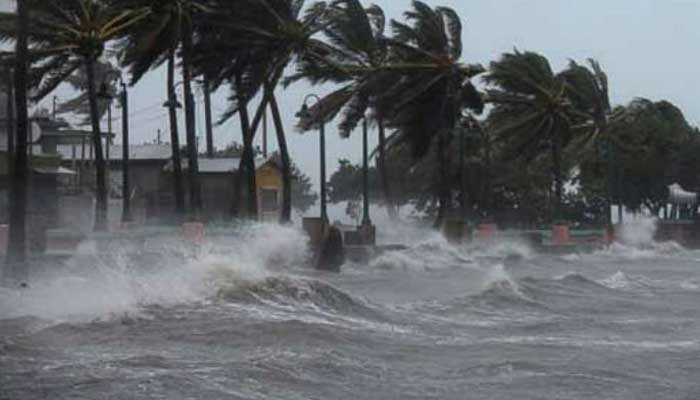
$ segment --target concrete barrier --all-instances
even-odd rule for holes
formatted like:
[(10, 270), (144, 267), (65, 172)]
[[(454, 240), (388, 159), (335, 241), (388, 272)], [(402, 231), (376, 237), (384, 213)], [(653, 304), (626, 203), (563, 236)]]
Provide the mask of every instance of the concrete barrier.
[(46, 253), (51, 254), (71, 254), (75, 252), (81, 242), (85, 239), (85, 235), (77, 231), (56, 229), (54, 230), (48, 230), (46, 233)]

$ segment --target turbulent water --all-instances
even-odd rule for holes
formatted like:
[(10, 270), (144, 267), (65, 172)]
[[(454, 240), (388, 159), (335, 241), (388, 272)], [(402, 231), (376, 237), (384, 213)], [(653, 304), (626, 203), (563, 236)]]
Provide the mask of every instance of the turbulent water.
[(341, 274), (314, 273), (307, 268), (304, 236), (294, 229), (265, 226), (251, 227), (238, 236), (215, 238), (196, 254), (189, 254), (168, 240), (147, 242), (148, 254), (117, 244), (103, 257), (88, 243), (66, 265), (38, 267), (29, 290), (0, 289), (0, 399), (630, 399), (700, 399), (700, 254), (669, 244), (652, 244), (648, 224), (629, 228), (626, 242), (593, 254), (569, 256), (540, 256), (515, 243), (501, 243), (488, 247), (456, 248), (428, 231), (401, 229), (402, 238), (384, 238), (410, 244), (406, 250), (388, 252), (366, 265), (345, 265)]

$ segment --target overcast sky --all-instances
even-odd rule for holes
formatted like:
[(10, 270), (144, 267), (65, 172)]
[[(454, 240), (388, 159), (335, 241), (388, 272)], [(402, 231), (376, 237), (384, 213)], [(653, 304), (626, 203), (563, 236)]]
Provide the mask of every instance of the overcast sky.
[[(432, 6), (444, 5), (454, 8), (463, 20), (464, 62), (487, 64), (501, 54), (514, 48), (537, 51), (547, 56), (557, 70), (563, 68), (569, 59), (584, 60), (590, 56), (599, 60), (609, 75), (613, 103), (620, 104), (641, 96), (656, 100), (667, 99), (679, 106), (692, 124), (700, 123), (700, 99), (697, 94), (700, 84), (700, 1), (687, 0), (424, 0)], [(157, 129), (162, 129), (164, 141), (168, 134), (166, 110), (160, 106), (165, 98), (165, 71), (161, 69), (150, 74), (130, 92), (132, 143), (155, 141)], [(310, 92), (327, 93), (332, 87), (311, 88), (303, 83), (278, 92), (293, 160), (318, 183), (318, 143), (316, 135), (309, 133), (302, 135), (293, 130), (295, 112), (300, 108), (303, 97)], [(348, 139), (339, 139), (333, 126), (328, 128), (328, 168), (335, 169), (339, 157), (347, 158), (360, 162), (360, 134)], [(242, 142), (236, 120), (215, 129), (215, 145), (221, 148), (233, 141)], [(410, 0), (375, 0), (391, 18), (402, 18), (401, 13), (410, 6)], [(213, 108), (215, 115), (226, 109), (226, 92), (214, 95)], [(199, 101), (197, 112), (198, 135), (204, 135), (203, 107)], [(55, 95), (66, 99), (71, 93), (61, 88)], [(272, 129), (270, 136), (271, 150), (277, 149)], [(116, 122), (115, 131), (121, 129)], [(1, 0), (7, 5), (9, 0)]]

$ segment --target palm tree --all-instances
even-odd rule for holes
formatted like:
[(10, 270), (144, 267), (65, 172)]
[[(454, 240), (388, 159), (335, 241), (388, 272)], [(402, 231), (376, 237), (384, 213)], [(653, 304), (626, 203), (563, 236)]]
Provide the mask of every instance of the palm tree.
[[(321, 53), (325, 53), (327, 46), (312, 37), (323, 28), (326, 6), (324, 2), (315, 3), (302, 14), (305, 0), (240, 0), (235, 2), (221, 2), (207, 21), (207, 28), (198, 37), (197, 46), (200, 57), (198, 63), (202, 72), (211, 79), (214, 87), (226, 81), (232, 84), (234, 92), (231, 108), (222, 116), (223, 120), (243, 110), (256, 93), (263, 92), (262, 102), (249, 126), (244, 128), (244, 156), (241, 161), (241, 169), (254, 170), (252, 151), (252, 142), (264, 110), (268, 105), (271, 109), (279, 146), (283, 180), (282, 213), (280, 222), (288, 222), (291, 218), (291, 190), (292, 178), (291, 163), (281, 116), (275, 95), (275, 91), (287, 65), (301, 57), (321, 57)], [(252, 179), (248, 178), (249, 190)]]
[[(7, 255), (7, 265), (9, 265), (9, 275), (11, 279), (22, 279), (26, 271), (23, 267), (26, 257), (26, 215), (28, 176), (27, 141), (27, 132), (29, 124), (27, 106), (27, 75), (29, 58), (28, 53), (29, 13), (28, 0), (17, 0), (16, 49), (14, 72), (15, 96), (14, 100), (8, 97), (8, 103), (15, 100), (15, 107), (17, 114), (17, 126), (16, 133), (17, 141), (15, 145), (14, 164), (12, 170), (12, 188), (10, 202), (10, 221), (9, 244)], [(13, 134), (8, 130), (8, 135)]]
[[(53, 0), (32, 3), (28, 36), (38, 60), (37, 65), (33, 72), (37, 75), (34, 83), (37, 87), (32, 99), (37, 101), (45, 97), (82, 66), (86, 70), (87, 80), (87, 89), (95, 152), (96, 172), (96, 190), (95, 231), (107, 230), (107, 203), (106, 164), (103, 156), (96, 89), (95, 66), (109, 41), (117, 38), (143, 16), (143, 12), (124, 10), (96, 0)], [(0, 35), (6, 39), (14, 37), (12, 29), (12, 15), (0, 15), (0, 20), (11, 23), (0, 25)]]
[(607, 75), (597, 61), (593, 59), (588, 59), (588, 66), (579, 64), (574, 61), (570, 62), (569, 67), (560, 74), (567, 83), (568, 95), (577, 111), (583, 114), (583, 122), (573, 127), (584, 134), (579, 135), (579, 140), (575, 147), (579, 149), (589, 150), (593, 149), (597, 155), (600, 148), (606, 153), (608, 161), (606, 200), (607, 204), (606, 216), (608, 224), (612, 224), (612, 205), (614, 197), (619, 197), (619, 193), (614, 190), (615, 154), (619, 148), (615, 138), (611, 133), (611, 124), (620, 119), (623, 114), (623, 108), (613, 111), (609, 97), (609, 88)]
[(148, 14), (129, 34), (123, 42), (123, 65), (129, 65), (132, 85), (137, 83), (150, 70), (168, 61), (168, 72), (167, 85), (169, 114), (174, 171), (174, 193), (176, 204), (176, 212), (180, 217), (184, 211), (184, 202), (181, 163), (179, 159), (179, 142), (176, 117), (176, 100), (174, 80), (174, 69), (175, 57), (179, 49), (184, 90), (185, 121), (187, 144), (189, 196), (192, 217), (197, 218), (201, 210), (201, 192), (198, 176), (198, 154), (196, 142), (194, 105), (192, 89), (192, 61), (193, 39), (197, 16), (201, 14), (207, 15), (211, 0), (111, 0), (128, 9), (136, 9), (147, 8)]
[[(87, 78), (87, 71), (81, 67), (65, 80), (71, 87), (79, 92), (76, 96), (59, 104), (57, 108), (57, 113), (73, 113), (86, 116), (80, 123), (86, 125), (91, 124), (91, 116), (87, 89), (88, 85)], [(106, 85), (109, 93), (116, 93), (118, 90), (118, 84), (120, 76), (120, 70), (107, 60), (98, 60), (95, 64), (95, 82)], [(105, 101), (98, 101), (98, 118), (101, 120), (107, 112), (109, 103)]]
[(571, 127), (577, 115), (570, 99), (565, 78), (554, 73), (547, 59), (542, 55), (532, 52), (516, 51), (502, 55), (501, 59), (491, 63), (489, 72), (483, 80), (492, 87), (487, 91), (488, 101), (495, 103), (490, 117), (494, 124), (494, 135), (503, 138), (509, 142), (512, 154), (532, 159), (546, 151), (550, 152), (553, 174), (555, 202), (554, 219), (559, 219), (563, 192), (562, 152), (571, 139)]
[(471, 65), (460, 62), (462, 51), (462, 27), (459, 17), (454, 10), (444, 7), (432, 8), (419, 1), (413, 1), (413, 9), (404, 14), (411, 25), (392, 20), (394, 37), (388, 40), (391, 56), (390, 63), (373, 74), (370, 83), (381, 87), (391, 81), (391, 87), (381, 91), (377, 100), (386, 114), (387, 126), (396, 130), (390, 142), (391, 146), (406, 144), (412, 148), (414, 157), (421, 160), (431, 148), (436, 152), (437, 164), (435, 194), (439, 204), (435, 227), (441, 226), (451, 204), (451, 194), (447, 154), (448, 145), (458, 124), (463, 111), (468, 110), (480, 113), (483, 107), (481, 96), (470, 80), (485, 70), (478, 64)]
[(323, 59), (303, 58), (299, 64), (297, 73), (286, 80), (285, 85), (301, 78), (309, 79), (313, 83), (333, 82), (342, 84), (341, 88), (325, 96), (319, 103), (312, 106), (309, 111), (311, 117), (301, 121), (300, 126), (301, 130), (307, 130), (322, 120), (330, 120), (342, 111), (343, 117), (339, 125), (340, 136), (348, 137), (362, 119), (366, 117), (367, 110), (372, 106), (378, 128), (377, 165), (379, 171), (382, 191), (389, 215), (393, 218), (397, 217), (386, 166), (386, 140), (384, 118), (384, 111), (380, 109), (374, 92), (370, 91), (367, 84), (372, 72), (385, 66), (389, 59), (388, 45), (384, 35), (386, 22), (385, 14), (379, 6), (373, 5), (365, 9), (359, 0), (336, 0), (329, 5), (327, 24), (324, 32), (332, 47), (329, 52)]

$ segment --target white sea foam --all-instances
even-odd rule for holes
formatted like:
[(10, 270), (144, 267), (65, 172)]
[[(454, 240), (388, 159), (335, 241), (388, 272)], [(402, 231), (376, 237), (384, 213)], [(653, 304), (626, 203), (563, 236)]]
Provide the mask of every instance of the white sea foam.
[[(93, 244), (87, 243), (81, 246), (77, 254), (64, 266), (58, 266), (53, 270), (45, 271), (31, 278), (29, 288), (21, 290), (5, 289), (0, 290), (0, 319), (27, 315), (50, 319), (76, 318), (80, 319), (100, 317), (136, 311), (142, 304), (174, 304), (202, 300), (214, 294), (217, 287), (223, 284), (229, 285), (242, 284), (262, 280), (285, 265), (300, 264), (306, 256), (306, 237), (299, 231), (291, 228), (268, 225), (252, 225), (244, 231), (231, 235), (214, 238), (203, 246), (197, 257), (182, 257), (169, 252), (156, 253), (153, 263), (158, 265), (134, 265), (129, 257), (131, 249), (125, 248), (113, 249), (108, 256), (100, 255)], [(184, 245), (173, 240), (166, 245), (178, 248)]]

